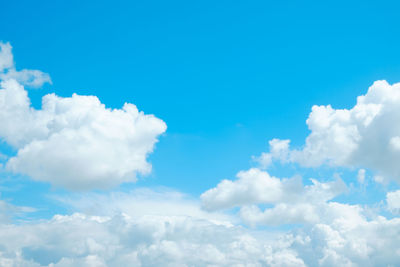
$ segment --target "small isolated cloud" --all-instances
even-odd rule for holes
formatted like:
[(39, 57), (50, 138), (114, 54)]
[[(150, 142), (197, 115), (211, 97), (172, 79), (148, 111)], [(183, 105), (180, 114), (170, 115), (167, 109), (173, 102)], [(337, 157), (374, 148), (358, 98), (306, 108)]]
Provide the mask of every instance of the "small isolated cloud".
[(18, 71), (16, 70), (15, 65), (13, 58), (12, 49), (11, 45), (8, 43), (0, 43), (0, 80), (6, 80), (13, 79), (26, 86), (38, 88), (39, 87), (46, 83), (51, 83), (51, 77), (46, 73), (42, 72), (38, 70), (29, 70), (25, 69)]
[[(260, 158), (261, 165), (267, 165), (273, 160), (298, 163), (306, 167), (317, 167), (324, 164), (354, 168), (362, 167), (373, 170), (381, 176), (385, 176), (399, 182), (400, 172), (400, 167), (398, 163), (400, 159), (400, 125), (394, 122), (400, 121), (400, 83), (391, 85), (384, 81), (376, 81), (368, 90), (367, 94), (358, 97), (356, 105), (350, 109), (335, 109), (330, 106), (314, 106), (307, 120), (307, 124), (311, 132), (305, 141), (303, 149), (289, 149), (287, 140), (274, 139), (270, 143), (271, 148), (269, 153), (264, 153)], [(276, 151), (274, 143), (281, 144)]]
[[(166, 123), (152, 115), (146, 115), (138, 110), (135, 105), (127, 103), (120, 109), (110, 109), (105, 107), (96, 96), (82, 96), (75, 94), (71, 97), (59, 97), (54, 94), (44, 96), (42, 102), (42, 108), (38, 110), (31, 107), (27, 92), (21, 83), (15, 77), (8, 75), (0, 84), (0, 138), (16, 149), (18, 153), (6, 162), (6, 168), (12, 172), (26, 175), (35, 180), (47, 182), (73, 190), (86, 190), (96, 188), (109, 188), (124, 182), (135, 181), (137, 173), (148, 174), (151, 170), (151, 166), (146, 160), (148, 154), (152, 152), (158, 136), (166, 131)], [(3, 44), (4, 49), (2, 57), (6, 57), (11, 46)], [(3, 65), (8, 67), (10, 63)], [(34, 81), (30, 83), (39, 83)]]
[(360, 184), (364, 184), (365, 182), (365, 176), (366, 172), (365, 169), (360, 169), (357, 174), (357, 180)]

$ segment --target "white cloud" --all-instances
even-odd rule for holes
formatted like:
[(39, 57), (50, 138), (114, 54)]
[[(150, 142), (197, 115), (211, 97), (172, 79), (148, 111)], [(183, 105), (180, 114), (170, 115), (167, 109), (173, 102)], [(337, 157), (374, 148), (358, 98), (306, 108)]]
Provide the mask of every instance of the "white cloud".
[(378, 217), (372, 221), (362, 220), (354, 225), (348, 225), (346, 220), (339, 221), (331, 224), (326, 224), (322, 223), (313, 225), (311, 228), (300, 230), (291, 237), (292, 242), (290, 247), (299, 253), (304, 261), (311, 266), (396, 266), (400, 259), (399, 233), (400, 219), (396, 218), (391, 220), (388, 220), (382, 217)]
[(237, 174), (238, 179), (236, 181), (226, 180), (221, 181), (215, 188), (210, 189), (201, 195), (202, 205), (207, 210), (225, 209), (243, 205), (247, 205), (255, 203), (275, 203), (285, 198), (292, 198), (297, 196), (297, 192), (302, 189), (301, 182), (299, 178), (286, 179), (282, 180), (278, 178), (271, 176), (267, 173), (255, 168), (246, 171), (242, 171)]
[(151, 189), (145, 188), (137, 188), (129, 192), (112, 192), (105, 194), (93, 193), (93, 192), (69, 194), (66, 196), (52, 196), (53, 199), (58, 201), (70, 209), (90, 215), (109, 216), (123, 213), (134, 219), (149, 215), (154, 216), (187, 216), (195, 218), (209, 220), (223, 224), (231, 225), (231, 222), (235, 221), (234, 217), (218, 212), (206, 212), (201, 208), (198, 200), (179, 192), (166, 188)]
[(1, 73), (5, 70), (12, 68), (14, 66), (13, 55), (11, 51), (12, 49), (11, 45), (8, 43), (4, 43), (0, 42), (0, 73)]
[[(270, 176), (265, 172), (255, 169), (244, 172), (240, 172), (236, 181), (229, 181), (225, 180), (216, 187), (203, 194), (201, 199), (206, 202), (206, 207), (216, 209), (240, 206), (240, 216), (247, 223), (251, 225), (274, 225), (279, 226), (283, 224), (303, 224), (303, 227), (297, 227), (282, 235), (279, 241), (274, 241), (276, 245), (275, 250), (279, 247), (287, 249), (294, 255), (308, 266), (382, 266), (395, 265), (400, 259), (400, 219), (396, 218), (390, 220), (371, 212), (370, 210), (359, 205), (352, 205), (339, 203), (331, 200), (336, 196), (347, 190), (345, 184), (339, 178), (335, 181), (322, 183), (312, 179), (313, 184), (304, 186), (298, 183), (290, 190), (286, 189), (285, 184), (292, 179), (280, 179)], [(397, 212), (398, 191), (387, 194), (387, 202), (390, 210)], [(262, 210), (260, 204), (272, 205)]]
[(73, 266), (91, 264), (95, 266), (238, 266), (304, 266), (303, 261), (299, 259), (294, 251), (288, 248), (284, 248), (277, 251), (270, 242), (266, 242), (261, 238), (257, 238), (240, 227), (230, 227), (215, 224), (209, 221), (186, 217), (147, 216), (133, 221), (129, 216), (95, 217), (77, 213), (69, 216), (63, 216), (57, 215), (50, 220), (28, 225), (0, 225), (1, 259), (13, 262), (21, 262), (23, 266), (35, 265), (48, 266)]
[[(102, 195), (98, 194), (89, 194), (85, 197), (78, 197), (71, 201), (73, 210), (82, 208), (81, 212), (70, 215), (55, 215), (52, 219), (15, 225), (7, 224), (0, 224), (0, 265), (21, 266), (78, 266), (143, 266), (304, 266), (303, 262), (293, 250), (278, 242), (280, 247), (275, 246), (271, 234), (267, 237), (257, 232), (253, 233), (242, 227), (234, 225), (227, 220), (228, 216), (209, 213), (200, 210), (198, 203), (188, 200), (186, 196), (174, 191), (155, 192), (145, 188), (134, 192)], [(91, 206), (97, 202), (99, 209)]]
[[(334, 181), (325, 183), (321, 183), (315, 180), (311, 179), (312, 185), (303, 186), (300, 176), (288, 179), (282, 179), (271, 176), (267, 172), (254, 168), (247, 171), (242, 171), (237, 174), (238, 179), (234, 181), (228, 180), (223, 180), (214, 188), (210, 189), (201, 195), (202, 205), (207, 210), (227, 209), (237, 206), (243, 206), (255, 204), (280, 204), (284, 203), (289, 204), (309, 203), (327, 201), (346, 191), (347, 187), (341, 179)], [(283, 209), (281, 205), (278, 209)]]
[(20, 217), (22, 217), (25, 213), (34, 212), (35, 210), (36, 209), (30, 207), (16, 206), (9, 203), (3, 200), (0, 200), (0, 224), (3, 223), (9, 223), (13, 221), (11, 220)]
[(135, 181), (137, 173), (148, 174), (152, 167), (146, 160), (148, 154), (152, 152), (158, 136), (166, 130), (166, 124), (156, 117), (139, 112), (135, 105), (126, 103), (122, 109), (108, 109), (94, 96), (82, 96), (75, 94), (71, 97), (59, 97), (54, 94), (43, 96), (42, 109), (38, 110), (31, 107), (27, 92), (21, 84), (12, 78), (1, 81), (0, 86), (0, 137), (9, 144), (17, 149), (17, 155), (8, 160), (6, 167), (9, 171), (27, 175), (36, 180), (49, 182), (57, 186), (62, 186), (72, 190), (84, 190), (96, 188), (109, 188), (124, 182)]
[[(295, 162), (307, 167), (316, 167), (322, 164), (350, 167), (360, 167), (374, 170), (380, 175), (399, 181), (400, 173), (400, 165), (396, 164), (400, 159), (400, 125), (393, 122), (400, 121), (400, 83), (390, 85), (385, 81), (376, 81), (369, 89), (366, 95), (358, 96), (356, 105), (350, 109), (335, 109), (330, 106), (313, 106), (307, 124), (311, 132), (305, 142), (305, 146), (301, 149), (291, 149), (284, 147), (284, 158), (281, 153), (275, 154), (272, 147), (270, 153), (264, 153), (271, 156), (271, 160), (275, 159), (285, 162)], [(275, 143), (280, 141), (274, 138)], [(287, 140), (281, 140), (280, 142), (287, 142)]]
[(357, 180), (360, 184), (364, 184), (365, 180), (365, 173), (366, 173), (365, 169), (360, 169), (357, 174)]
[(387, 193), (386, 198), (388, 208), (392, 213), (396, 214), (400, 214), (400, 190), (396, 190), (398, 191), (389, 192)]
[(262, 153), (260, 157), (254, 157), (255, 161), (257, 161), (260, 165), (260, 167), (264, 169), (268, 167), (272, 163), (274, 159), (278, 159), (283, 162), (287, 162), (288, 161), (290, 140), (273, 139), (269, 141), (270, 151), (269, 153)]
[(0, 42), (0, 80), (8, 80), (13, 79), (24, 85), (31, 87), (40, 87), (46, 83), (51, 83), (51, 79), (49, 75), (38, 70), (30, 70), (24, 69), (20, 71), (16, 71), (15, 64), (13, 59), (12, 48), (9, 43), (4, 43)]
[[(115, 195), (109, 194), (99, 198), (90, 193), (88, 199), (82, 198), (74, 199), (82, 205), (73, 204), (74, 209), (78, 207), (87, 207), (88, 203), (98, 201), (100, 206), (107, 203), (116, 202), (115, 210), (108, 209), (113, 206), (109, 203), (102, 212), (100, 209), (91, 209), (92, 216), (83, 211), (69, 215), (55, 215), (52, 219), (14, 225), (10, 224), (0, 224), (0, 265), (5, 266), (159, 266), (359, 266), (382, 266), (395, 265), (400, 259), (400, 219), (388, 219), (378, 216), (368, 221), (363, 215), (362, 207), (331, 202), (327, 214), (331, 218), (323, 218), (302, 228), (298, 228), (287, 232), (266, 232), (262, 230), (251, 230), (216, 219), (213, 214), (200, 213), (196, 214), (186, 209), (178, 211), (185, 203), (185, 197), (176, 192), (139, 191)], [(163, 212), (161, 207), (154, 214), (147, 214), (140, 209), (141, 203), (146, 207), (157, 207), (148, 203), (148, 199), (176, 207)], [(95, 215), (98, 211), (102, 215)]]

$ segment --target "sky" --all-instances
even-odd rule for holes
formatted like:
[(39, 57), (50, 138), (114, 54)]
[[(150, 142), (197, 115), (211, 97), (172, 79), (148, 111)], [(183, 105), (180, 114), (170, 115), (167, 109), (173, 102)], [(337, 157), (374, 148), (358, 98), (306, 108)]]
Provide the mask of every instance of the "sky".
[(400, 158), (400, 64), (398, 11), (400, 4), (395, 1), (187, 1), (18, 1), (2, 1), (0, 14), (0, 206), (0, 266), (174, 266), (395, 266), (400, 260), (400, 169), (397, 162)]

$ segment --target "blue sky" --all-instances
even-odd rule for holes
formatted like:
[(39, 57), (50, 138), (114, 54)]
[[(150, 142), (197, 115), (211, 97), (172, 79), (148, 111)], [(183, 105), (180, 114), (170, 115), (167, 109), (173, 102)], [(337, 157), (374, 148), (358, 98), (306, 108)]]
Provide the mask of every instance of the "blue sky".
[[(0, 41), (11, 44), (16, 69), (36, 69), (49, 74), (52, 82), (36, 88), (26, 88), (33, 107), (40, 109), (43, 95), (54, 93), (60, 97), (69, 98), (72, 94), (97, 96), (107, 108), (121, 109), (124, 103), (132, 103), (146, 114), (152, 114), (167, 124), (167, 131), (160, 130), (153, 136), (159, 141), (145, 155), (153, 170), (144, 174), (138, 173), (138, 180), (133, 183), (118, 182), (111, 187), (99, 188), (95, 186), (82, 193), (46, 178), (37, 178), (30, 170), (13, 172), (8, 168), (1, 169), (0, 199), (16, 206), (32, 207), (37, 211), (21, 217), (32, 219), (49, 219), (58, 213), (67, 216), (75, 212), (83, 212), (78, 200), (96, 194), (107, 196), (116, 192), (129, 194), (143, 189), (180, 192), (192, 202), (214, 197), (210, 195), (204, 198), (204, 192), (219, 185), (222, 179), (234, 180), (238, 172), (260, 167), (257, 158), (263, 153), (270, 153), (273, 163), (266, 167), (269, 174), (282, 178), (300, 175), (305, 185), (311, 185), (310, 177), (322, 182), (332, 181), (340, 176), (348, 188), (346, 193), (335, 195), (334, 200), (347, 205), (368, 205), (368, 209), (392, 218), (396, 216), (395, 208), (379, 208), (387, 204), (387, 193), (398, 189), (397, 170), (391, 161), (397, 159), (390, 152), (373, 148), (357, 151), (345, 158), (347, 152), (344, 148), (337, 153), (334, 144), (332, 150), (320, 155), (326, 162), (319, 164), (312, 153), (308, 162), (306, 138), (312, 134), (305, 123), (314, 105), (330, 105), (336, 110), (354, 108), (358, 96), (366, 94), (369, 87), (377, 80), (385, 80), (390, 84), (399, 82), (400, 64), (398, 9), (400, 5), (397, 1), (204, 1), (197, 2), (178, 1), (2, 1), (0, 12)], [(395, 123), (397, 109), (388, 109), (388, 119), (377, 122), (376, 127), (359, 132), (363, 140), (369, 140), (377, 128), (389, 129), (391, 136), (385, 136), (377, 130), (375, 141), (390, 138), (390, 144), (396, 147), (397, 130), (386, 126)], [(0, 159), (4, 166), (22, 147), (10, 145), (8, 134), (3, 134), (0, 152), (9, 158)], [(274, 156), (268, 142), (274, 138), (291, 139), (290, 148), (285, 148), (284, 155)], [(358, 169), (365, 169), (367, 183), (363, 185), (357, 182)], [(330, 148), (330, 142), (341, 142), (340, 137), (331, 139), (328, 135), (319, 145)], [(235, 209), (221, 212), (234, 216), (233, 222), (246, 225), (246, 220), (239, 221)], [(378, 153), (384, 153), (383, 160), (390, 160), (387, 164), (375, 158)], [(358, 139), (346, 128), (346, 137)], [(338, 125), (346, 127), (347, 123), (338, 118)], [(306, 153), (300, 158), (295, 155), (296, 150)], [(39, 261), (41, 265), (49, 264), (51, 260)], [(263, 208), (264, 200), (255, 204)], [(363, 147), (362, 141), (355, 141), (358, 146)], [(333, 123), (328, 132), (335, 132)], [(382, 177), (384, 182), (373, 182)], [(310, 145), (310, 151), (318, 147)], [(363, 153), (372, 157), (361, 157)]]
[(135, 103), (140, 109), (153, 114), (167, 122), (168, 130), (152, 156), (155, 183), (200, 193), (222, 178), (232, 177), (239, 169), (249, 166), (249, 158), (265, 149), (268, 140), (275, 137), (288, 138), (300, 146), (308, 132), (305, 121), (313, 104), (331, 104), (337, 108), (351, 107), (355, 102), (355, 97), (363, 93), (373, 81), (380, 79), (396, 82), (400, 68), (398, 44), (399, 33), (394, 2), (361, 1), (349, 3), (345, 1), (331, 1), (323, 3), (312, 1), (285, 1), (278, 3), (259, 1), (248, 3), (237, 1), (190, 3), (183, 1), (162, 2), (94, 1), (43, 1), (39, 4), (28, 1), (5, 2), (0, 15), (5, 25), (0, 31), (2, 40), (13, 44), (17, 67), (40, 69), (51, 74), (54, 86), (47, 86), (45, 90), (30, 91), (34, 105), (39, 106), (43, 93), (54, 92), (61, 96), (69, 96), (74, 92), (97, 95), (107, 107), (120, 108), (125, 101)]

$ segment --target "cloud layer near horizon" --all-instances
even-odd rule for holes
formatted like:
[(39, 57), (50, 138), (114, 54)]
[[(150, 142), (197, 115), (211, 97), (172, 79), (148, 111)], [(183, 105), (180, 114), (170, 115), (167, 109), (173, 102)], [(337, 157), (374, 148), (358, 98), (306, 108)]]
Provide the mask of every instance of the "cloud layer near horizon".
[(137, 266), (361, 266), (386, 266), (395, 265), (400, 259), (400, 218), (387, 219), (378, 215), (368, 219), (362, 206), (330, 202), (324, 207), (330, 218), (321, 218), (316, 221), (311, 221), (302, 227), (287, 231), (271, 231), (251, 229), (232, 223), (230, 217), (221, 213), (206, 213), (200, 211), (199, 203), (178, 192), (168, 191), (157, 192), (146, 189), (133, 191), (128, 193), (90, 194), (85, 199), (78, 195), (66, 200), (67, 205), (72, 204), (77, 213), (69, 215), (56, 215), (51, 219), (16, 225), (0, 223), (0, 266), (9, 266)]

